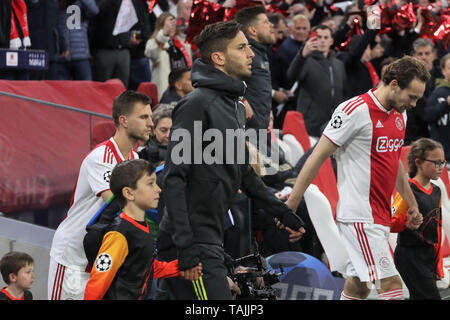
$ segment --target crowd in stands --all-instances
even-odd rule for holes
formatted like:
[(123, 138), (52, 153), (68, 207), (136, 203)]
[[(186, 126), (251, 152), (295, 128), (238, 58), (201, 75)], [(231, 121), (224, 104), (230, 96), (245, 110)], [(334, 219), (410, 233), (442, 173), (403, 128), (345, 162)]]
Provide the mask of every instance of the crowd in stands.
[[(320, 137), (334, 110), (342, 102), (378, 86), (386, 65), (405, 55), (411, 55), (423, 61), (431, 75), (424, 94), (415, 108), (408, 110), (405, 142), (406, 146), (421, 137), (434, 139), (443, 145), (446, 161), (450, 161), (450, 61), (450, 50), (445, 42), (427, 37), (421, 32), (424, 19), (423, 10), (437, 18), (446, 11), (446, 2), (423, 0), (413, 1), (416, 11), (416, 20), (402, 29), (395, 26), (368, 27), (366, 11), (371, 1), (342, 2), (295, 0), (263, 0), (254, 3), (265, 6), (269, 23), (273, 26), (276, 42), (254, 40), (246, 34), (260, 68), (251, 70), (260, 77), (246, 79), (248, 89), (245, 100), (249, 128), (268, 129), (268, 145), (279, 143), (281, 152), (277, 175), (265, 175), (261, 169), (266, 163), (254, 169), (274, 193), (293, 186), (310, 149), (299, 161), (289, 162), (285, 153), (289, 151), (280, 140), (284, 121), (288, 111), (297, 111), (302, 114), (308, 135), (314, 140)], [(164, 161), (171, 125), (171, 113), (177, 102), (194, 90), (190, 79), (192, 64), (198, 57), (195, 45), (186, 41), (193, 0), (160, 0), (155, 2), (142, 0), (24, 0), (27, 7), (29, 36), (31, 44), (27, 48), (46, 50), (49, 58), (49, 68), (45, 71), (15, 71), (0, 69), (0, 79), (13, 80), (82, 80), (105, 81), (114, 78), (119, 78), (127, 89), (136, 90), (142, 82), (152, 82), (157, 86), (159, 103), (153, 110), (153, 136), (139, 150), (139, 157), (158, 164)], [(309, 217), (304, 200), (296, 211), (306, 224), (307, 234), (298, 242), (289, 242), (289, 234), (278, 227), (262, 208), (250, 206), (255, 218), (252, 227), (264, 256), (283, 251), (302, 251), (324, 260), (323, 252)], [(10, 48), (11, 19), (2, 19), (0, 26), (0, 48)], [(233, 206), (237, 230), (244, 227), (240, 222), (249, 210), (245, 202), (241, 205), (241, 194)], [(229, 229), (226, 238), (225, 249), (236, 259), (240, 253), (231, 237), (234, 229)], [(73, 16), (72, 5), (80, 9), (80, 27), (68, 28), (68, 20)], [(380, 4), (393, 12), (409, 2), (403, 0), (393, 1), (383, 0)], [(0, 3), (0, 17), (9, 17), (14, 10), (11, 0)], [(218, 1), (219, 5), (232, 7), (237, 4), (229, 0)], [(235, 18), (246, 27), (245, 16)], [(20, 38), (24, 38), (24, 31), (17, 27)], [(12, 14), (15, 25), (20, 25), (18, 19)], [(24, 43), (17, 49), (26, 48)]]
[[(381, 77), (383, 65), (406, 54), (414, 56), (424, 61), (432, 75), (425, 94), (414, 109), (408, 112), (408, 125), (405, 143), (409, 144), (419, 137), (431, 137), (444, 144), (447, 160), (450, 156), (448, 137), (442, 134), (448, 129), (449, 105), (440, 101), (439, 107), (427, 106), (427, 99), (435, 88), (437, 79), (445, 79), (441, 71), (440, 60), (448, 51), (446, 41), (430, 37), (424, 30), (426, 13), (438, 19), (441, 14), (446, 15), (446, 2), (432, 2), (428, 0), (413, 1), (415, 16), (409, 23), (385, 25), (386, 21), (376, 29), (368, 27), (367, 8), (374, 3), (394, 13), (410, 2), (405, 0), (376, 2), (370, 1), (339, 2), (322, 1), (287, 1), (265, 1), (268, 17), (276, 33), (277, 43), (263, 46), (268, 55), (272, 87), (272, 107), (274, 114), (274, 128), (281, 129), (286, 112), (293, 109), (302, 112), (309, 136), (319, 137), (334, 108), (342, 101), (377, 86)], [(75, 0), (14, 0), (1, 2), (0, 13), (3, 17), (0, 29), (0, 48), (37, 49), (47, 51), (49, 59), (49, 69), (42, 71), (0, 69), (0, 78), (14, 80), (84, 80), (105, 81), (112, 78), (119, 78), (127, 89), (136, 90), (140, 83), (150, 81), (156, 84), (160, 101), (169, 104), (193, 89), (188, 83), (188, 72), (181, 81), (180, 69), (189, 69), (197, 56), (196, 47), (186, 40), (193, 0), (161, 0), (156, 2), (141, 0), (125, 1)], [(319, 55), (308, 38), (313, 28), (319, 35), (319, 40), (326, 36)], [(26, 3), (28, 28), (22, 27), (23, 23), (17, 16), (17, 3)], [(249, 127), (258, 127), (259, 109), (253, 108), (255, 113), (248, 123)], [(14, 28), (22, 40), (29, 34), (28, 41), (17, 42), (9, 39)], [(233, 1), (219, 2), (224, 7), (237, 6)], [(261, 126), (266, 127), (268, 116), (267, 109)], [(250, 93), (256, 89), (249, 85), (250, 103), (255, 99)], [(262, 99), (253, 103), (264, 103)], [(439, 87), (446, 86), (440, 81)]]

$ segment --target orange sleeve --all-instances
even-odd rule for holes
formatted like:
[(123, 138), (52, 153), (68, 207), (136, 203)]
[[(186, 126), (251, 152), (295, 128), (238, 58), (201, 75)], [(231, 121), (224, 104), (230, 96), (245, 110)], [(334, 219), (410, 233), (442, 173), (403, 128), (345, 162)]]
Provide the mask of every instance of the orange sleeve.
[(394, 198), (394, 202), (392, 206), (393, 216), (392, 214), (391, 221), (391, 232), (394, 233), (398, 233), (402, 231), (406, 228), (406, 219), (408, 207), (407, 203), (405, 202), (398, 192), (397, 192)]
[(109, 288), (117, 272), (123, 263), (128, 253), (128, 246), (126, 238), (120, 233), (116, 231), (111, 231), (105, 234), (105, 235), (97, 257), (92, 268), (89, 279), (87, 283), (84, 296), (84, 300), (101, 300)]
[(174, 260), (169, 262), (159, 261), (155, 259), (153, 263), (154, 269), (154, 278), (163, 278), (178, 277), (180, 274), (178, 266), (178, 260)]

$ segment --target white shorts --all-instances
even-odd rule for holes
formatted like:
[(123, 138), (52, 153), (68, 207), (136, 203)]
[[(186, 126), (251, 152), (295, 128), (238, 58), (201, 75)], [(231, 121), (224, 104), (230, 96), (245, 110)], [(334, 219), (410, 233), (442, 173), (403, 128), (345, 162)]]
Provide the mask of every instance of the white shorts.
[(50, 258), (48, 282), (48, 300), (83, 300), (85, 288), (90, 275), (91, 274), (68, 266), (64, 266), (58, 263), (52, 258)]
[(345, 244), (348, 253), (349, 259), (346, 270), (347, 276), (358, 277), (361, 282), (370, 282), (398, 275), (389, 246), (388, 240), (390, 233), (390, 227), (377, 224), (356, 222), (354, 223), (347, 223), (337, 222), (341, 237)]

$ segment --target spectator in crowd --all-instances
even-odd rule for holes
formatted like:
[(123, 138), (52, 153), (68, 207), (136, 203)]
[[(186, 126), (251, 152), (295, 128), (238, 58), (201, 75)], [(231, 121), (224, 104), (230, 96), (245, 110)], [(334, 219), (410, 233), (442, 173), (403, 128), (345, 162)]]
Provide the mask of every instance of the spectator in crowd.
[(168, 77), (171, 71), (172, 70), (191, 66), (191, 57), (190, 46), (181, 42), (178, 37), (178, 33), (177, 29), (175, 16), (167, 12), (163, 12), (158, 18), (155, 24), (155, 29), (151, 38), (147, 41), (145, 49), (145, 55), (150, 59), (152, 74), (152, 81), (157, 86), (158, 92), (158, 99), (161, 99), (163, 93), (168, 87)]
[(201, 264), (189, 273), (178, 271), (178, 260), (167, 262), (161, 262), (154, 258), (154, 249), (153, 238), (150, 233), (148, 225), (145, 220), (145, 211), (157, 207), (161, 190), (157, 184), (155, 171), (156, 167), (144, 159), (136, 159), (120, 163), (112, 171), (110, 182), (110, 188), (114, 195), (119, 201), (123, 210), (104, 231), (104, 235), (101, 244), (96, 243), (96, 237), (87, 237), (86, 245), (99, 247), (98, 253), (87, 284), (84, 296), (84, 300), (140, 300), (145, 299), (153, 278), (177, 277), (181, 276), (187, 280), (197, 280), (201, 275)]
[(450, 162), (450, 52), (441, 59), (441, 68), (444, 79), (440, 78), (436, 80), (436, 87), (431, 94), (427, 101), (427, 104), (424, 113), (424, 119), (428, 124), (430, 128), (430, 137), (435, 140), (440, 142), (443, 146), (446, 160)]
[(275, 51), (288, 35), (288, 28), (284, 18), (282, 14), (276, 13), (271, 13), (267, 14), (268, 19), (273, 25), (273, 29), (275, 34), (276, 42), (274, 46), (273, 47), (274, 51)]
[(169, 104), (167, 103), (175, 102), (179, 101), (179, 100), (190, 92), (194, 90), (191, 80), (191, 70), (188, 66), (184, 68), (181, 68), (172, 70), (169, 74), (168, 80), (169, 86), (164, 92), (160, 100), (160, 103)]
[(345, 67), (342, 61), (336, 58), (334, 52), (330, 50), (333, 41), (331, 29), (326, 26), (320, 25), (313, 28), (317, 35), (307, 39), (304, 47), (300, 50), (292, 62), (288, 70), (287, 74), (290, 79), (298, 81), (299, 90), (297, 104), (297, 110), (303, 114), (307, 131), (310, 136), (316, 137), (320, 137), (325, 125), (330, 119), (335, 107), (343, 101), (344, 93), (344, 85), (346, 81)]
[(252, 62), (252, 69), (251, 76), (244, 79), (247, 86), (245, 97), (253, 111), (253, 117), (247, 121), (246, 128), (261, 129), (268, 129), (270, 114), (272, 107), (272, 97), (279, 103), (287, 101), (288, 96), (283, 90), (272, 90), (270, 67), (268, 56), (269, 46), (275, 44), (276, 40), (273, 25), (267, 18), (266, 11), (263, 6), (253, 6), (239, 10), (236, 16), (236, 21), (244, 26), (244, 31), (255, 55)]
[(379, 30), (368, 30), (362, 35), (355, 35), (350, 39), (348, 51), (339, 53), (337, 55), (338, 59), (344, 62), (347, 78), (344, 88), (345, 98), (347, 99), (366, 92), (370, 89), (376, 87), (380, 83), (380, 78), (371, 62), (374, 57), (372, 48), (373, 49), (376, 45), (375, 39)]
[(430, 39), (424, 38), (418, 38), (413, 43), (413, 56), (419, 60), (423, 61), (431, 75), (431, 76), (427, 84), (425, 92), (423, 96), (418, 102), (416, 108), (407, 111), (408, 120), (407, 123), (405, 139), (405, 144), (408, 145), (413, 141), (421, 137), (429, 137), (430, 134), (428, 129), (428, 125), (425, 119), (425, 110), (428, 98), (435, 87), (435, 80), (440, 77), (441, 73), (439, 66), (435, 64), (436, 58), (436, 52), (434, 44)]
[(34, 261), (32, 257), (26, 253), (11, 251), (3, 256), (0, 261), (0, 270), (3, 280), (8, 285), (0, 290), (0, 300), (33, 300), (33, 296), (30, 290), (32, 287), (35, 276), (34, 271)]
[(148, 160), (149, 162), (158, 164), (165, 161), (166, 159), (167, 146), (169, 141), (169, 136), (172, 125), (172, 121), (171, 117), (175, 104), (159, 104), (155, 109), (152, 116), (152, 119), (154, 126), (152, 130), (152, 135), (146, 144), (144, 149), (139, 152), (139, 157)]
[(136, 90), (142, 82), (151, 82), (151, 74), (150, 63), (148, 59), (145, 55), (145, 47), (147, 42), (151, 35), (150, 17), (147, 2), (145, 1), (135, 1), (134, 4), (136, 7), (136, 14), (139, 16), (138, 23), (133, 26), (131, 30), (131, 42), (132, 44), (130, 48), (130, 76), (128, 89), (132, 90)]
[(308, 18), (303, 15), (295, 15), (291, 20), (291, 24), (290, 29), (291, 33), (289, 37), (287, 37), (279, 47), (275, 55), (275, 64), (277, 67), (274, 71), (274, 76), (275, 82), (278, 86), (287, 90), (290, 90), (296, 79), (288, 79), (286, 73), (290, 64), (294, 59), (294, 58), (303, 46), (307, 39), (310, 32), (310, 23)]
[(412, 228), (408, 228), (409, 224), (407, 212), (408, 206), (400, 195), (396, 194), (394, 201), (391, 232), (399, 232), (394, 255), (395, 264), (408, 289), (410, 300), (442, 300), (436, 281), (444, 276), (441, 246), (442, 236), (442, 197), (440, 188), (430, 181), (439, 179), (445, 166), (445, 159), (442, 144), (427, 138), (420, 138), (412, 143), (408, 156), (409, 178), (410, 186), (418, 203), (419, 211), (423, 213), (423, 217)]
[(89, 46), (88, 31), (89, 20), (99, 13), (99, 8), (94, 0), (78, 0), (71, 5), (78, 6), (80, 15), (80, 26), (76, 25), (74, 20), (69, 24), (68, 20), (73, 13), (70, 10), (67, 14), (68, 3), (61, 7), (58, 17), (58, 33), (62, 60), (57, 63), (57, 80), (92, 80), (91, 59), (91, 55)]
[(143, 13), (139, 8), (135, 7), (134, 1), (110, 0), (101, 0), (97, 2), (100, 11), (92, 20), (93, 39), (92, 43), (94, 52), (94, 81), (106, 81), (112, 78), (119, 78), (127, 89), (130, 76), (130, 65), (131, 61), (130, 54), (130, 48), (137, 45), (139, 41), (133, 39), (131, 28), (137, 23), (144, 27)]
[[(401, 146), (405, 131), (405, 110), (414, 106), (423, 93), (430, 75), (423, 63), (412, 57), (406, 56), (388, 65), (380, 86), (364, 94), (343, 102), (337, 107), (322, 136), (301, 170), (290, 196), (286, 203), (292, 210), (296, 209), (306, 190), (317, 174), (324, 161), (334, 153), (337, 159), (337, 177), (339, 200), (336, 216), (341, 237), (345, 244), (349, 257), (346, 282), (341, 296), (341, 300), (366, 299), (370, 292), (369, 282), (378, 281), (377, 289), (380, 299), (403, 299), (402, 283), (394, 264), (389, 248), (388, 239), (390, 233), (391, 215), (391, 198), (394, 186), (408, 205), (408, 213), (417, 222), (421, 217), (415, 197), (409, 185), (407, 176), (400, 160)], [(367, 252), (377, 259), (367, 260)], [(384, 141), (393, 147), (389, 148), (380, 141)], [(392, 144), (398, 142), (397, 148)], [(357, 239), (365, 239), (358, 243)]]
[(138, 154), (132, 150), (140, 140), (148, 141), (152, 125), (150, 98), (144, 94), (132, 91), (126, 91), (114, 99), (112, 110), (113, 119), (116, 126), (116, 131), (113, 137), (94, 148), (82, 162), (79, 174), (72, 198), (72, 202), (66, 217), (58, 227), (54, 235), (50, 252), (50, 261), (48, 281), (48, 292), (49, 300), (62, 300), (69, 299), (82, 300), (84, 295), (84, 289), (89, 276), (88, 270), (90, 269), (83, 246), (83, 238), (86, 232), (85, 228), (93, 216), (112, 195), (109, 186), (110, 177), (112, 170), (116, 164), (128, 159), (138, 159)]
[[(181, 133), (188, 131), (196, 144), (205, 131), (215, 128), (225, 138), (230, 130), (242, 130), (245, 123), (245, 110), (241, 102), (241, 98), (245, 91), (244, 79), (252, 75), (251, 63), (254, 55), (243, 32), (239, 30), (242, 26), (234, 20), (207, 25), (196, 40), (201, 57), (194, 62), (192, 73), (192, 80), (195, 90), (184, 99), (180, 100), (172, 116), (173, 124), (165, 167), (165, 180), (163, 186), (167, 215), (163, 215), (158, 234), (158, 251), (161, 256), (165, 255), (164, 261), (172, 260), (174, 247), (178, 258), (180, 271), (186, 271), (202, 263), (203, 277), (203, 285), (196, 292), (191, 283), (172, 278), (166, 280), (172, 294), (178, 299), (231, 299), (223, 250), (225, 216), (240, 189), (263, 206), (267, 212), (275, 215), (287, 226), (303, 234), (302, 221), (269, 191), (247, 162), (241, 165), (236, 152), (232, 157), (229, 146), (222, 145), (215, 152), (216, 159), (210, 164), (203, 151), (208, 152), (206, 145), (200, 143), (201, 150), (193, 153), (191, 147), (183, 152), (184, 159), (180, 160), (176, 154), (183, 143), (174, 138)], [(196, 121), (202, 124), (200, 135), (194, 133), (194, 125)], [(245, 146), (244, 135), (240, 135), (235, 143)], [(199, 154), (205, 155), (199, 161), (194, 159)]]

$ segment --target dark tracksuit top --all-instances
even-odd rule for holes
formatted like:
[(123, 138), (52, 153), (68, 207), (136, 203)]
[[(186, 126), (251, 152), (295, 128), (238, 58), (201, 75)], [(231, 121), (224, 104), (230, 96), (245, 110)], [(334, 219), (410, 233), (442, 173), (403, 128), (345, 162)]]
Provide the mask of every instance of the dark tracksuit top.
[[(172, 115), (173, 124), (167, 152), (163, 186), (164, 200), (167, 210), (160, 224), (160, 231), (168, 230), (164, 225), (170, 226), (171, 239), (177, 250), (180, 270), (186, 270), (196, 266), (200, 261), (197, 244), (208, 244), (222, 246), (224, 235), (225, 217), (232, 204), (239, 189), (240, 189), (286, 225), (298, 230), (303, 223), (287, 206), (273, 195), (248, 163), (238, 164), (236, 145), (243, 142), (244, 136), (235, 137), (234, 158), (226, 160), (232, 153), (226, 148), (225, 137), (229, 136), (230, 130), (244, 129), (245, 121), (245, 109), (241, 98), (245, 92), (245, 85), (243, 81), (232, 78), (213, 66), (203, 63), (199, 58), (193, 65), (191, 78), (195, 90), (181, 99), (175, 108)], [(222, 135), (224, 143), (222, 155), (218, 149), (216, 155), (223, 164), (216, 163), (208, 164), (201, 159), (201, 163), (194, 164), (195, 157), (200, 157), (211, 142), (207, 141), (200, 143), (200, 148), (195, 149), (195, 145), (206, 130), (213, 128)], [(174, 154), (178, 154), (181, 141), (173, 139), (179, 129), (183, 129), (193, 137), (190, 158), (180, 163), (174, 163)], [(196, 122), (201, 124), (200, 138), (194, 128)]]

